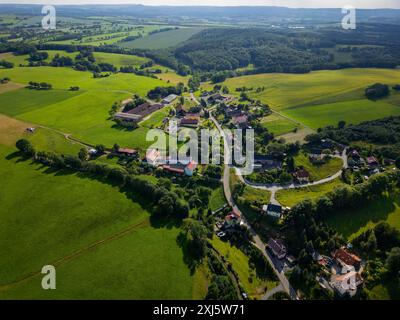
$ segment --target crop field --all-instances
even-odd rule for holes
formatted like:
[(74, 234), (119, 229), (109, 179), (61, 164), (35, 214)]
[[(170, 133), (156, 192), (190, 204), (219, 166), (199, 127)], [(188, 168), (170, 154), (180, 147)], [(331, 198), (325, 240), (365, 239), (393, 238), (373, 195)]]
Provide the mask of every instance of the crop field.
[(133, 55), (115, 54), (109, 53), (95, 52), (94, 55), (95, 58), (98, 63), (108, 63), (112, 64), (117, 67), (126, 66), (139, 66), (143, 64), (148, 61), (150, 60), (146, 58)]
[(200, 32), (204, 28), (194, 27), (190, 28), (182, 28), (161, 32), (149, 35), (132, 41), (120, 43), (118, 45), (125, 48), (150, 49), (162, 49), (172, 47), (177, 45), (187, 40), (196, 33)]
[[(109, 119), (108, 113), (113, 103), (125, 99), (133, 94), (146, 95), (147, 91), (157, 86), (162, 86), (167, 84), (160, 80), (128, 74), (116, 74), (106, 78), (98, 79), (93, 79), (92, 74), (88, 72), (79, 72), (66, 68), (40, 67), (42, 68), (17, 68), (6, 70), (0, 70), (0, 77), (7, 76), (16, 82), (26, 84), (32, 80), (51, 83), (55, 89), (47, 91), (40, 91), (24, 89), (4, 93), (0, 95), (0, 113), (15, 117), (21, 120), (49, 127), (70, 134), (88, 143), (97, 144), (101, 143), (111, 147), (115, 143), (125, 146), (144, 148), (152, 143), (144, 141), (149, 127), (159, 123), (165, 110), (161, 110), (154, 114), (149, 120), (144, 122), (144, 126), (132, 131), (116, 128), (114, 122)], [(72, 86), (78, 86), (82, 89), (78, 92), (66, 91)], [(64, 73), (64, 77), (59, 77), (60, 72)]]
[[(184, 252), (177, 242), (179, 229), (172, 224), (166, 228), (162, 222), (150, 223), (148, 213), (134, 196), (125, 194), (116, 188), (92, 179), (65, 171), (54, 172), (28, 161), (21, 161), (14, 154), (15, 149), (0, 145), (0, 197), (2, 201), (0, 212), (0, 299), (28, 298), (33, 299), (89, 298), (110, 299), (164, 299), (172, 296), (182, 299), (191, 299), (194, 286), (194, 278), (184, 260)], [(57, 290), (51, 292), (42, 290), (40, 284), (40, 271), (43, 266), (51, 263), (57, 267)], [(99, 193), (105, 196), (99, 198)]]
[(363, 95), (365, 87), (378, 82), (385, 83), (391, 86), (400, 83), (400, 70), (378, 69), (345, 69), (332, 71), (319, 71), (306, 74), (260, 74), (228, 79), (224, 82), (233, 93), (237, 87), (265, 87), (264, 91), (260, 93), (249, 91), (249, 95), (253, 98), (258, 99), (286, 115), (315, 129), (327, 125), (336, 125), (338, 121), (343, 120), (347, 122), (356, 124), (363, 121), (376, 119), (389, 115), (400, 115), (397, 100), (385, 99), (374, 102), (365, 99)]
[(277, 192), (276, 197), (279, 202), (284, 206), (291, 207), (303, 200), (307, 199), (314, 200), (322, 196), (331, 191), (336, 187), (342, 185), (339, 179), (334, 180), (334, 181), (324, 184), (295, 189), (281, 190)]
[(331, 216), (327, 221), (328, 225), (334, 228), (346, 238), (351, 240), (367, 230), (372, 228), (377, 224), (383, 221), (400, 230), (400, 193), (397, 191), (390, 194), (384, 195), (379, 199), (360, 207), (361, 209), (342, 212)]

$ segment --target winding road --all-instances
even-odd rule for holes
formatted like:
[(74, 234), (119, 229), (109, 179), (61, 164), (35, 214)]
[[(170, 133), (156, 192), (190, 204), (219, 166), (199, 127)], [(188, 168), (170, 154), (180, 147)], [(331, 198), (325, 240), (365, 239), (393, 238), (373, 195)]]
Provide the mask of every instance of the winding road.
[(282, 287), (285, 292), (288, 293), (292, 300), (297, 300), (298, 298), (296, 292), (290, 284), (283, 271), (279, 266), (278, 262), (266, 249), (266, 245), (247, 221), (242, 213), (238, 207), (235, 203), (231, 193), (230, 184), (231, 154), (228, 142), (228, 138), (220, 125), (210, 112), (210, 118), (213, 122), (219, 131), (224, 140), (224, 164), (225, 162), (223, 177), (223, 185), (224, 193), (228, 203), (233, 209), (235, 213), (239, 214), (242, 218), (243, 223), (245, 224), (248, 229), (253, 240), (254, 244), (263, 254), (270, 264), (279, 280)]

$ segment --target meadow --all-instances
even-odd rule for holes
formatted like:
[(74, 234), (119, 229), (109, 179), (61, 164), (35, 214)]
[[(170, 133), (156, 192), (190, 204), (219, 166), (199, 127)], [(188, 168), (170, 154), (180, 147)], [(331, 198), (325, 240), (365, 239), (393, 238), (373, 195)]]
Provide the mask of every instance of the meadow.
[[(36, 164), (32, 164), (30, 160), (22, 161), (14, 155), (15, 149), (0, 145), (0, 198), (2, 202), (0, 209), (0, 299), (20, 299), (24, 298), (37, 299), (87, 299), (91, 298), (106, 299), (164, 299), (172, 297), (179, 299), (191, 299), (195, 285), (194, 276), (184, 262), (184, 251), (176, 241), (180, 229), (172, 223), (167, 225), (159, 221), (149, 220), (149, 214), (144, 204), (133, 195), (123, 193), (117, 188), (85, 176), (64, 171), (55, 172)], [(41, 278), (40, 271), (43, 266), (51, 263), (57, 267), (57, 290), (51, 292), (42, 290), (40, 286)]]
[[(123, 100), (134, 94), (145, 96), (149, 90), (157, 86), (164, 86), (168, 84), (161, 80), (138, 76), (133, 74), (114, 74), (109, 77), (95, 80), (90, 72), (80, 72), (67, 68), (39, 67), (41, 68), (17, 68), (5, 70), (0, 70), (0, 77), (7, 76), (17, 83), (26, 84), (32, 80), (39, 82), (47, 82), (52, 84), (54, 89), (47, 91), (40, 91), (24, 89), (4, 93), (0, 95), (0, 112), (24, 121), (45, 126), (62, 131), (91, 144), (104, 144), (110, 148), (115, 142), (126, 147), (145, 148), (152, 143), (144, 141), (149, 128), (159, 123), (166, 111), (162, 110), (155, 113), (137, 129), (131, 131), (124, 129), (116, 128), (108, 113), (114, 102)], [(80, 91), (76, 92), (66, 91), (72, 86), (80, 86)], [(61, 72), (64, 77), (59, 77)]]
[[(364, 89), (368, 86), (378, 82), (385, 83), (391, 86), (400, 83), (400, 70), (384, 69), (344, 69), (332, 71), (318, 71), (307, 74), (259, 74), (227, 79), (224, 83), (233, 93), (236, 88), (245, 86), (254, 90), (247, 92), (251, 97), (262, 101), (281, 113), (314, 129), (328, 125), (336, 125), (339, 120), (343, 120), (347, 122), (356, 124), (367, 120), (371, 120), (389, 115), (400, 115), (400, 110), (397, 103), (385, 98), (377, 102), (366, 100), (363, 95)], [(265, 87), (264, 91), (258, 93), (254, 92), (257, 87)]]
[(311, 163), (309, 159), (308, 154), (304, 153), (299, 153), (294, 159), (295, 167), (304, 167), (310, 174), (310, 181), (318, 181), (331, 176), (335, 174), (341, 170), (343, 165), (342, 159), (336, 158), (331, 158), (325, 163), (321, 165), (315, 165)]
[(353, 210), (349, 210), (335, 214), (327, 219), (327, 224), (332, 227), (340, 233), (347, 239), (351, 240), (367, 230), (372, 228), (380, 222), (386, 222), (400, 231), (400, 191), (395, 191), (395, 192), (381, 196), (380, 198), (367, 204), (361, 205), (359, 209)]
[(124, 42), (117, 44), (121, 47), (126, 48), (149, 49), (163, 49), (175, 46), (187, 40), (196, 33), (200, 32), (204, 28), (195, 27), (187, 28), (182, 28), (166, 31), (155, 33), (132, 41)]

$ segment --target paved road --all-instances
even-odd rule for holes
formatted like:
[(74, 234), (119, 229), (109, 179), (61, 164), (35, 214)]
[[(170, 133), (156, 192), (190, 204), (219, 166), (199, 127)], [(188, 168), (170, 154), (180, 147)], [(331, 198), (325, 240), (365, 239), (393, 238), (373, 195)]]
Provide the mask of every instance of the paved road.
[(347, 148), (343, 150), (343, 151), (341, 156), (335, 156), (343, 160), (343, 165), (342, 169), (333, 175), (324, 179), (314, 182), (303, 184), (293, 183), (289, 185), (269, 184), (268, 185), (264, 184), (259, 184), (251, 182), (245, 179), (238, 168), (236, 172), (242, 182), (251, 187), (256, 189), (267, 190), (271, 192), (271, 203), (279, 204), (275, 196), (277, 191), (284, 190), (302, 188), (324, 184), (332, 181), (338, 178), (342, 175), (343, 170), (347, 169), (348, 165)]
[(214, 123), (224, 140), (224, 159), (225, 167), (224, 165), (223, 183), (224, 193), (228, 203), (233, 209), (234, 211), (242, 217), (242, 220), (249, 230), (250, 234), (251, 235), (255, 246), (259, 248), (269, 262), (272, 267), (284, 290), (286, 292), (290, 295), (291, 299), (296, 300), (298, 299), (297, 295), (295, 291), (291, 286), (283, 271), (279, 266), (279, 263), (271, 255), (266, 249), (266, 245), (257, 234), (250, 224), (247, 221), (242, 213), (235, 203), (231, 193), (230, 184), (231, 154), (228, 142), (228, 138), (220, 125), (216, 119), (210, 113), (210, 118)]
[(268, 300), (275, 294), (279, 292), (285, 292), (285, 291), (282, 285), (281, 284), (276, 287), (272, 289), (267, 292), (266, 293), (264, 296), (262, 296), (261, 300)]

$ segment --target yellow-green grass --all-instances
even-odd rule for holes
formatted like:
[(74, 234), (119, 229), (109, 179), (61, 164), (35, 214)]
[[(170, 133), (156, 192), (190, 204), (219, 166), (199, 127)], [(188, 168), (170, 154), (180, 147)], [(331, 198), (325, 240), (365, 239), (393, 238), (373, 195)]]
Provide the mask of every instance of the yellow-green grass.
[(360, 69), (355, 68), (331, 71), (318, 71), (307, 74), (264, 74), (252, 75), (228, 79), (224, 82), (233, 93), (237, 87), (266, 87), (265, 91), (259, 93), (253, 92), (249, 92), (250, 96), (261, 100), (276, 109), (284, 109), (295, 106), (310, 104), (314, 101), (319, 101), (318, 104), (322, 104), (321, 99), (326, 99), (342, 95), (349, 92), (355, 95), (347, 96), (346, 100), (354, 100), (359, 98), (360, 90), (371, 84), (378, 82), (389, 84), (396, 84), (400, 82), (400, 70), (382, 69)]
[(149, 61), (149, 59), (144, 57), (134, 56), (136, 55), (117, 54), (109, 53), (95, 52), (94, 55), (95, 58), (97, 63), (108, 63), (112, 64), (117, 67), (126, 66), (139, 66)]
[[(143, 96), (151, 89), (157, 86), (163, 86), (168, 85), (161, 80), (138, 76), (131, 74), (116, 74), (106, 78), (94, 79), (89, 72), (79, 72), (66, 68), (39, 67), (41, 68), (18, 68), (7, 70), (0, 70), (0, 75), (9, 76), (22, 83), (27, 83), (33, 79), (38, 82), (47, 82), (52, 84), (55, 89), (47, 91), (39, 91), (26, 89), (0, 94), (0, 112), (30, 122), (60, 130), (84, 141), (93, 144), (104, 144), (111, 147), (115, 143), (125, 146), (140, 148), (147, 148), (152, 142), (146, 142), (146, 135), (150, 127), (158, 125), (165, 116), (166, 109), (156, 112), (137, 129), (132, 131), (116, 128), (108, 113), (113, 103), (127, 98), (134, 93)], [(69, 92), (64, 89), (72, 86), (78, 86), (82, 89), (78, 92)]]
[(362, 233), (373, 227), (380, 222), (386, 222), (400, 231), (400, 192), (397, 191), (390, 194), (383, 195), (382, 197), (369, 203), (360, 204), (360, 208), (332, 214), (327, 220), (328, 225), (329, 225), (340, 233), (350, 241)]
[(269, 132), (273, 133), (277, 136), (285, 134), (294, 131), (294, 129), (299, 128), (300, 128), (300, 125), (279, 115), (275, 113), (274, 113), (270, 115), (266, 117), (265, 117), (261, 120), (261, 124), (266, 128), (267, 128)]
[(305, 140), (306, 137), (314, 132), (312, 129), (307, 128), (303, 128), (296, 131), (297, 132), (292, 132), (282, 135), (278, 136), (278, 138), (282, 138), (284, 139), (286, 143), (294, 143), (298, 141), (301, 143), (307, 142)]
[(290, 108), (285, 110), (284, 113), (294, 119), (314, 129), (321, 128), (330, 125), (335, 125), (342, 120), (349, 124), (358, 124), (365, 121), (392, 116), (396, 116), (400, 115), (400, 107), (386, 102), (385, 100), (376, 101), (372, 101), (365, 99), (358, 100), (311, 106)]
[(211, 210), (216, 210), (222, 207), (226, 202), (222, 186), (213, 189), (210, 199), (210, 201), (209, 206)]
[(181, 28), (157, 33), (146, 36), (132, 41), (119, 43), (118, 45), (125, 48), (155, 49), (160, 49), (172, 47), (177, 45), (185, 41), (197, 33), (204, 29), (200, 27), (192, 27), (188, 28)]
[(319, 185), (312, 186), (301, 188), (284, 190), (280, 190), (276, 193), (276, 197), (279, 202), (284, 206), (288, 207), (292, 207), (298, 203), (302, 201), (307, 199), (314, 200), (326, 194), (334, 189), (334, 188), (344, 184), (338, 179), (331, 182)]
[(263, 92), (257, 94), (255, 90), (249, 92), (250, 97), (258, 99), (291, 118), (315, 129), (328, 125), (335, 125), (341, 120), (355, 124), (365, 121), (392, 115), (400, 115), (400, 110), (395, 100), (392, 104), (390, 99), (384, 99), (374, 103), (364, 98), (364, 91), (367, 86), (377, 82), (385, 83), (391, 86), (400, 82), (400, 70), (378, 69), (346, 69), (331, 71), (318, 71), (307, 74), (263, 74), (246, 76), (228, 79), (224, 82), (233, 93), (237, 87), (266, 87)]
[(221, 255), (225, 257), (227, 261), (231, 264), (234, 271), (238, 274), (241, 284), (250, 298), (260, 298), (266, 291), (275, 288), (278, 282), (273, 281), (269, 281), (266, 279), (261, 279), (256, 273), (254, 269), (250, 268), (249, 263), (249, 258), (239, 249), (233, 246), (226, 242), (222, 241), (215, 236), (212, 241), (213, 246)]
[[(18, 157), (13, 156), (14, 149), (0, 146), (0, 198), (2, 203), (0, 210), (0, 299), (191, 299), (194, 288), (194, 281), (189, 268), (184, 262), (183, 250), (177, 243), (179, 228), (173, 227), (151, 226), (148, 212), (127, 194), (122, 193), (117, 188), (86, 177), (66, 172), (52, 172), (28, 161), (19, 161)], [(40, 270), (47, 264), (55, 265), (57, 269), (57, 291), (42, 291)], [(26, 281), (19, 281), (27, 277)]]
[[(21, 65), (26, 66), (29, 64), (29, 55), (15, 55), (12, 53), (2, 53), (4, 54), (0, 54), (0, 59), (3, 59), (10, 62), (14, 63), (15, 67), (17, 67)], [(49, 57), (44, 61), (49, 62), (53, 59), (55, 55), (59, 54), (61, 56), (67, 56), (73, 58), (78, 54), (77, 52), (73, 53), (68, 52), (60, 50), (39, 50), (39, 52), (47, 52), (49, 56)]]
[(343, 166), (343, 160), (339, 158), (334, 157), (328, 160), (327, 159), (327, 163), (320, 165), (315, 165), (310, 162), (308, 154), (304, 153), (300, 153), (294, 157), (295, 167), (304, 167), (310, 174), (310, 179), (313, 181), (318, 181), (328, 177), (332, 176), (341, 170)]
[(65, 136), (60, 133), (54, 131), (49, 129), (38, 127), (33, 134), (27, 133), (23, 136), (30, 141), (37, 151), (49, 151), (61, 154), (77, 155), (80, 149), (84, 147), (76, 142), (70, 141), (72, 140), (67, 140)]

